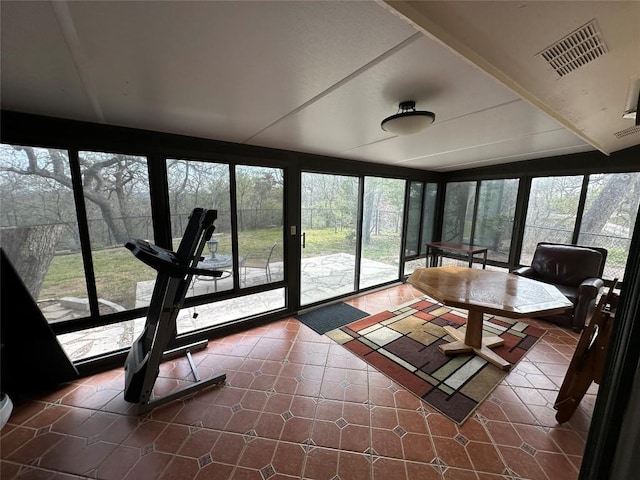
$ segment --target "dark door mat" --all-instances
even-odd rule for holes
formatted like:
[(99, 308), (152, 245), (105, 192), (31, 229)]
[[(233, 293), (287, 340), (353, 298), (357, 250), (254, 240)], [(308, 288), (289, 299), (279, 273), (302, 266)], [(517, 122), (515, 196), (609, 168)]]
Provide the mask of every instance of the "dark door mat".
[(340, 302), (335, 304), (330, 305), (305, 313), (296, 316), (296, 318), (319, 334), (323, 334), (327, 332), (368, 316), (369, 314), (348, 304)]

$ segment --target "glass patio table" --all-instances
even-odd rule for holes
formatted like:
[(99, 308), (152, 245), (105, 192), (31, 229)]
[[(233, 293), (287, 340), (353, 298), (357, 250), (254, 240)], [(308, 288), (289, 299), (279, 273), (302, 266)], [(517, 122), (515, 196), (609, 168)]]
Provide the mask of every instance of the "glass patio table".
[[(203, 260), (198, 263), (197, 267), (202, 269), (217, 270), (222, 272), (222, 275), (218, 277), (214, 276), (200, 275), (196, 275), (195, 279), (199, 281), (214, 281), (214, 292), (217, 292), (217, 281), (230, 277), (232, 272), (224, 269), (233, 266), (233, 258), (232, 254), (218, 253), (205, 255)], [(238, 256), (238, 264), (241, 265), (245, 258)]]

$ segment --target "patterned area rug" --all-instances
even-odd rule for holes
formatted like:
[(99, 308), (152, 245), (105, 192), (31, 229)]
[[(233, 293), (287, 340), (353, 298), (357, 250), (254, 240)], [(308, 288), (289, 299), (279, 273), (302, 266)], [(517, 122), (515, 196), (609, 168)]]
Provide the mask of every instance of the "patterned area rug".
[[(426, 299), (422, 299), (398, 307), (392, 311), (385, 311), (326, 333), (330, 338), (347, 348), (371, 365), (423, 399), (427, 403), (459, 424), (463, 423), (508, 373), (489, 363), (475, 354), (444, 355), (438, 346), (452, 340), (441, 327), (448, 326), (465, 329), (467, 312), (443, 306)], [(515, 320), (485, 314), (483, 327), (485, 337), (498, 335), (505, 340), (505, 344), (492, 350), (512, 364), (517, 363), (534, 344), (545, 334), (546, 330)]]

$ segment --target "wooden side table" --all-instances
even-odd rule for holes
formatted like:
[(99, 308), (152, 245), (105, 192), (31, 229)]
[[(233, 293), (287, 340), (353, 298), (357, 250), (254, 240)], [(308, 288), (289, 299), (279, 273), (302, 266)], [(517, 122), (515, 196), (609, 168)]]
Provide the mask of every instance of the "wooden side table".
[[(467, 256), (468, 260), (469, 268), (471, 268), (476, 255), (482, 254), (482, 268), (486, 270), (486, 265), (488, 248), (469, 244), (458, 244), (446, 242), (428, 242), (426, 245), (426, 256), (427, 266), (436, 267), (437, 265), (437, 257), (442, 258), (444, 252), (454, 253), (460, 255)], [(431, 263), (429, 266), (429, 256), (431, 252)]]

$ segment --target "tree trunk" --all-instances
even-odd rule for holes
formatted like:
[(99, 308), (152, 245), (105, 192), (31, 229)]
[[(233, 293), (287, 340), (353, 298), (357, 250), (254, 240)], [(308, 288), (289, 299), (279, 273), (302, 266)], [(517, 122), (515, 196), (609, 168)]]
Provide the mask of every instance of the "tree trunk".
[(102, 201), (96, 202), (94, 201), (101, 211), (103, 218), (110, 230), (113, 234), (115, 238), (115, 243), (122, 244), (126, 242), (131, 236), (128, 231), (124, 229), (122, 224), (119, 224), (114, 215), (112, 207), (106, 202)]
[(605, 226), (624, 198), (627, 191), (632, 185), (632, 175), (613, 175), (612, 174), (591, 206), (585, 213), (582, 218), (581, 227), (581, 231), (585, 233), (596, 234), (600, 234)]
[(0, 230), (0, 244), (35, 301), (37, 301), (44, 279), (55, 253), (55, 248), (64, 233), (65, 226), (61, 224), (55, 225), (43, 225), (27, 227), (18, 227), (4, 228)]

